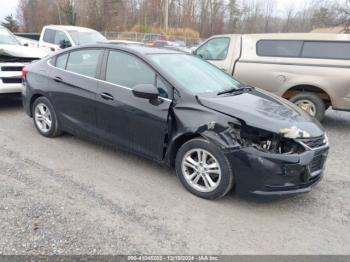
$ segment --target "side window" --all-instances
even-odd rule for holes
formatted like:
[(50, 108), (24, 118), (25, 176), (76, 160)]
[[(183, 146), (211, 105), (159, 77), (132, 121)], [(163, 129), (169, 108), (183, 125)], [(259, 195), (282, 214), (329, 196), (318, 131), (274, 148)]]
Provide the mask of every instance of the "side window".
[(305, 42), (303, 48), (302, 57), (310, 58), (329, 59), (350, 59), (350, 43), (348, 42), (318, 42), (314, 41), (316, 42)]
[(210, 40), (203, 45), (197, 49), (196, 54), (197, 55), (202, 58), (206, 60), (222, 60), (226, 59), (228, 52), (230, 42), (230, 38), (215, 38)]
[(61, 55), (57, 57), (56, 62), (56, 67), (63, 69), (67, 68), (66, 67), (68, 55), (68, 53)]
[(83, 49), (85, 50), (82, 50), (70, 52), (67, 63), (66, 70), (83, 75), (91, 77), (95, 77), (96, 73), (97, 66), (101, 50), (87, 49)]
[(257, 44), (257, 55), (260, 56), (281, 57), (300, 57), (301, 50), (303, 45), (303, 41), (293, 40), (260, 40)]
[(54, 43), (54, 41), (56, 30), (48, 29), (46, 29), (44, 33), (43, 40), (44, 42), (49, 43)]
[(108, 58), (106, 73), (106, 81), (119, 85), (128, 87), (132, 89), (135, 85), (142, 84), (155, 84), (156, 75), (154, 71), (146, 64), (141, 60), (135, 56), (123, 52), (115, 51), (110, 51)]
[(165, 98), (172, 98), (172, 92), (173, 94), (172, 88), (166, 81), (161, 78), (162, 77), (157, 76), (156, 85), (157, 88), (159, 92), (159, 96)]
[(62, 40), (69, 41), (68, 37), (67, 37), (66, 33), (65, 33), (61, 31), (56, 31), (56, 33), (54, 39), (54, 44), (59, 45), (60, 45), (60, 43)]

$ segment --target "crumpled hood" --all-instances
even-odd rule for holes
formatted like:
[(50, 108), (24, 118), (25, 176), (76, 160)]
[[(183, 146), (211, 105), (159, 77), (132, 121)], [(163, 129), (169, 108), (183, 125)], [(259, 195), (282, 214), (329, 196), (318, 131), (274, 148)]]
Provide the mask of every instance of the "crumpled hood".
[(13, 57), (26, 58), (40, 59), (48, 55), (46, 52), (38, 48), (35, 48), (18, 45), (2, 45), (1, 43), (0, 48), (0, 55)]
[(199, 102), (204, 106), (219, 112), (226, 114), (244, 121), (247, 125), (265, 130), (276, 133), (280, 133), (280, 130), (284, 128), (296, 127), (309, 133), (311, 137), (318, 137), (323, 135), (324, 131), (319, 122), (297, 107), (293, 104), (281, 98), (263, 91), (253, 90), (236, 95), (210, 97), (204, 95), (198, 96)]

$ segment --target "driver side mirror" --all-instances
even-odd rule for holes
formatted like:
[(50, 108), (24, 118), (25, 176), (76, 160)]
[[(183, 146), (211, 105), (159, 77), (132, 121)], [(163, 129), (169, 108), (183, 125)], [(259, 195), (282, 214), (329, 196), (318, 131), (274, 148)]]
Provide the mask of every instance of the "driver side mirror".
[(159, 91), (158, 90), (154, 85), (150, 84), (140, 84), (135, 86), (134, 86), (132, 90), (133, 95), (136, 97), (152, 100), (155, 99), (157, 99), (159, 95)]
[(29, 43), (24, 43), (23, 46), (28, 47), (29, 45)]
[(64, 49), (68, 48), (72, 46), (70, 42), (71, 41), (61, 40), (60, 43), (59, 47), (62, 49)]

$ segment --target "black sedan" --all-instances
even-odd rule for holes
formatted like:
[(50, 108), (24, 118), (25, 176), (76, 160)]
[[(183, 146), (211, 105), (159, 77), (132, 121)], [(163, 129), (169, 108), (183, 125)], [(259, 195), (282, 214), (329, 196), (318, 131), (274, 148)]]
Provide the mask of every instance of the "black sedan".
[(198, 196), (209, 199), (217, 199), (222, 197), (234, 187), (238, 193), (248, 193), (261, 196), (274, 195), (290, 195), (310, 191), (322, 178), (329, 147), (325, 132), (318, 122), (286, 100), (249, 86), (244, 85), (210, 64), (194, 56), (171, 50), (129, 45), (100, 44), (69, 49), (30, 65), (23, 70), (23, 101), (26, 113), (34, 119), (34, 123), (39, 133), (46, 137), (55, 137), (65, 132), (104, 143), (142, 156), (175, 168), (180, 181), (189, 191)]

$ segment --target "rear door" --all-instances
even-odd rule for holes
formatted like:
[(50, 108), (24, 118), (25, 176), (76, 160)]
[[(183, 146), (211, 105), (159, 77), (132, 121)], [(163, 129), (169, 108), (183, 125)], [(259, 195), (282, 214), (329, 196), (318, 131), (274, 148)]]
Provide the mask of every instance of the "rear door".
[(54, 67), (50, 74), (50, 96), (56, 110), (57, 114), (59, 120), (66, 130), (70, 130), (72, 133), (87, 134), (87, 135), (96, 134), (96, 101), (98, 81), (96, 77), (99, 72), (103, 51), (103, 49), (80, 49), (70, 52), (64, 53), (58, 56)]
[[(138, 57), (132, 54), (122, 51), (112, 50), (106, 53), (103, 74), (104, 81), (99, 82), (98, 93), (97, 122), (100, 134), (100, 136), (105, 138), (109, 142), (140, 154), (152, 159), (161, 160), (163, 157), (164, 144), (167, 132), (167, 125), (169, 108), (172, 102), (172, 87), (154, 71), (151, 67)], [(153, 84), (157, 86), (161, 96), (157, 101), (152, 101), (145, 99), (135, 97), (132, 92), (133, 87), (139, 84)]]

